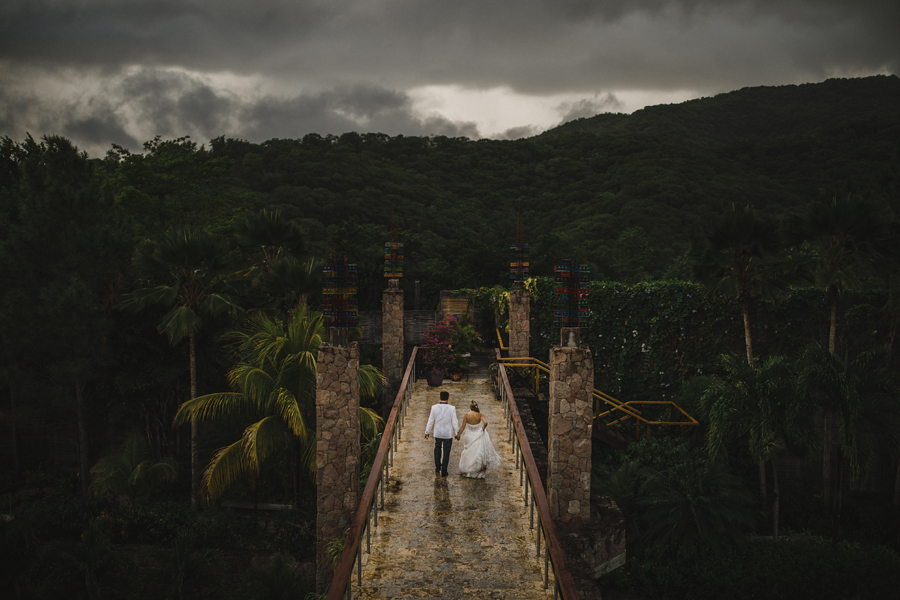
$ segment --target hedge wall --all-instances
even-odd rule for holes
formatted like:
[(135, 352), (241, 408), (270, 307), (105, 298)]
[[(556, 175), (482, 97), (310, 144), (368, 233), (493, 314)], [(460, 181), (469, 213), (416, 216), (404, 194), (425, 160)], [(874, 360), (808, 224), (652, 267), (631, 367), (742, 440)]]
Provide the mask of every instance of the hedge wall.
[[(711, 372), (721, 352), (745, 354), (743, 322), (739, 305), (734, 299), (720, 296), (708, 298), (697, 284), (680, 281), (657, 281), (631, 286), (608, 282), (590, 282), (590, 303), (593, 319), (581, 339), (591, 347), (595, 366), (595, 387), (621, 400), (669, 400), (684, 381), (692, 376)], [(810, 342), (827, 343), (829, 323), (829, 310), (823, 293), (814, 288), (795, 289), (777, 304), (756, 303), (751, 318), (755, 357), (776, 354), (793, 355)], [(878, 290), (845, 294), (841, 299), (839, 330), (844, 345), (864, 347), (883, 342), (885, 331), (879, 332), (886, 296)], [(555, 284), (553, 278), (536, 278), (527, 282), (531, 293), (531, 354), (541, 360), (548, 360), (550, 345), (560, 343), (554, 322)]]

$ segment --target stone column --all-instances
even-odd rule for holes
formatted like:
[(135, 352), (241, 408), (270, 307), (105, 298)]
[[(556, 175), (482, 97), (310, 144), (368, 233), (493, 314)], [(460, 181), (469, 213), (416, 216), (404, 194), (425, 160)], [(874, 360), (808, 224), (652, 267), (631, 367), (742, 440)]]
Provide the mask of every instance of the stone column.
[(522, 280), (517, 280), (509, 294), (510, 298), (509, 331), (509, 357), (530, 357), (530, 344), (529, 340), (530, 330), (530, 296)]
[(357, 341), (346, 346), (320, 345), (317, 362), (316, 427), (317, 452), (316, 457), (316, 480), (317, 500), (316, 593), (325, 593), (332, 576), (325, 559), (325, 548), (327, 543), (343, 535), (357, 507), (359, 491), (360, 461), (359, 387), (358, 383), (359, 361), (359, 347)]
[(591, 443), (593, 399), (593, 364), (590, 348), (578, 344), (579, 333), (565, 328), (561, 330), (561, 345), (550, 347), (550, 396), (548, 434), (548, 498), (551, 516), (562, 531), (573, 531), (590, 522), (590, 507)]
[(404, 296), (403, 291), (399, 289), (399, 282), (396, 278), (389, 281), (388, 289), (383, 292), (382, 358), (384, 375), (386, 379), (383, 390), (383, 403), (382, 414), (387, 420), (401, 382), (404, 369), (404, 351), (405, 347), (404, 330)]

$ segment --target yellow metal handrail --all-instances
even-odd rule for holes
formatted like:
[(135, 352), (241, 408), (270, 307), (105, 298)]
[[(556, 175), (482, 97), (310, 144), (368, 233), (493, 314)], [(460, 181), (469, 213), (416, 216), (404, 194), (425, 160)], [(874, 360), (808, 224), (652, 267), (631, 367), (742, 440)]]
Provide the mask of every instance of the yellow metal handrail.
[[(695, 426), (700, 423), (673, 401), (636, 401), (622, 402), (611, 396), (597, 389), (593, 389), (594, 405), (594, 419), (602, 419), (607, 416), (618, 417), (615, 420), (605, 423), (607, 427), (625, 422), (629, 419), (635, 419), (635, 424), (638, 437), (640, 436), (640, 426), (646, 426), (648, 433), (650, 426)], [(535, 390), (537, 388), (539, 372), (543, 371), (549, 375), (550, 371), (549, 365), (532, 357), (507, 357), (497, 359), (507, 367), (531, 368)], [(673, 420), (663, 421), (650, 420), (643, 416), (642, 411), (638, 409), (636, 405), (670, 405), (670, 415), (676, 410), (688, 420)], [(600, 411), (604, 403), (610, 408), (604, 412)]]
[(496, 328), (496, 333), (498, 340), (499, 346), (501, 350), (508, 351), (509, 349), (508, 347), (504, 345), (503, 339), (501, 334), (499, 328)]

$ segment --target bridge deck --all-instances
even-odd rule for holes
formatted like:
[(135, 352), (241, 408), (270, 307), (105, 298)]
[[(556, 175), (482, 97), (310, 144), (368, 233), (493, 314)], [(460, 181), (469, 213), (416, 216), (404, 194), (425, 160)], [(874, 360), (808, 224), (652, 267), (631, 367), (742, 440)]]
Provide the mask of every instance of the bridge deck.
[[(379, 525), (373, 529), (371, 554), (363, 553), (363, 578), (360, 590), (355, 568), (352, 579), (354, 598), (489, 598), (531, 600), (553, 598), (553, 575), (551, 571), (548, 590), (543, 587), (543, 560), (536, 557), (534, 531), (529, 529), (529, 511), (524, 505), (512, 445), (507, 440), (502, 409), (489, 379), (473, 377), (469, 382), (446, 382), (440, 388), (429, 388), (424, 380), (416, 383), (401, 441), (398, 445), (385, 500), (385, 510), (379, 512)], [(497, 470), (489, 471), (484, 480), (462, 478), (457, 467), (462, 443), (453, 441), (448, 478), (441, 478), (434, 473), (432, 439), (424, 440), (424, 432), (431, 405), (438, 402), (439, 391), (447, 391), (460, 419), (467, 412), (471, 399), (477, 400), (489, 423), (488, 432), (503, 461)]]

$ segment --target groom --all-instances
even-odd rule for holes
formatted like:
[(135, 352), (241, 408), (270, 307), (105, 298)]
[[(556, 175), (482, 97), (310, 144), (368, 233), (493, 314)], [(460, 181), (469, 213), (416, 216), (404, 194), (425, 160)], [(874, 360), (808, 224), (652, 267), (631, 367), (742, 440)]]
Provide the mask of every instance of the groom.
[(435, 473), (439, 472), (442, 477), (447, 477), (450, 452), (453, 438), (458, 432), (459, 426), (455, 408), (448, 403), (449, 393), (444, 391), (440, 395), (440, 402), (432, 406), (425, 432), (425, 438), (427, 439), (433, 427), (435, 442), (434, 451)]

